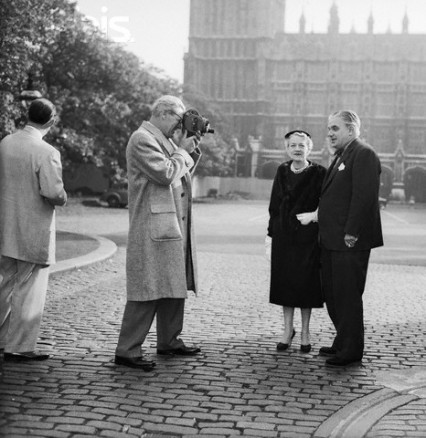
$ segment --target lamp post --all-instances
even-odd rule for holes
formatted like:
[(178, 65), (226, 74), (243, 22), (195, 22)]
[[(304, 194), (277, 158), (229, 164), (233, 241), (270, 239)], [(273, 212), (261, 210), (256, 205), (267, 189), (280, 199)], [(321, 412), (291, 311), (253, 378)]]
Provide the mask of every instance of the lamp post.
[(19, 97), (26, 108), (28, 103), (34, 100), (42, 97), (41, 93), (37, 90), (34, 89), (33, 82), (33, 73), (29, 72), (28, 75), (28, 79), (26, 89), (21, 92)]
[(15, 126), (17, 129), (22, 128), (26, 124), (27, 120), (27, 114), (29, 103), (38, 98), (42, 97), (41, 93), (37, 90), (34, 89), (33, 82), (33, 73), (29, 71), (28, 78), (26, 88), (20, 93), (19, 98), (20, 104), (21, 102), (20, 109), (20, 113), (19, 118), (14, 120)]

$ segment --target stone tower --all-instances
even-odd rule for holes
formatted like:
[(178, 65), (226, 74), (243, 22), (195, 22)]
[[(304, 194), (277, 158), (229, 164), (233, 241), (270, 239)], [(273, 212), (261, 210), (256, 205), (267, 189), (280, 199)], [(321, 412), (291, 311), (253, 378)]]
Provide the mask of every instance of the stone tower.
[(276, 35), (284, 32), (285, 0), (190, 0), (190, 18), (189, 49), (185, 57), (184, 83), (187, 90), (195, 90), (202, 93), (212, 102), (219, 104), (223, 112), (230, 117), (239, 137), (246, 140), (248, 135), (257, 136), (262, 134), (259, 130), (266, 110), (265, 83), (265, 62), (262, 58)]

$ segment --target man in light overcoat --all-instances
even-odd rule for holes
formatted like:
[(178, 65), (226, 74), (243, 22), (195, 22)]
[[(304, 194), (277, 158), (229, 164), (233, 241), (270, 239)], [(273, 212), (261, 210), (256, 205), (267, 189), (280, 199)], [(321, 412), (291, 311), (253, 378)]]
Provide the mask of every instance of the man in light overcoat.
[(361, 361), (364, 353), (364, 344), (363, 295), (371, 249), (383, 245), (383, 240), (378, 199), (379, 195), (381, 166), (379, 158), (371, 146), (359, 139), (361, 122), (357, 114), (352, 111), (340, 111), (330, 116), (328, 122), (328, 135), (331, 145), (336, 151), (334, 160), (327, 171), (321, 190), (318, 218), (321, 247), (321, 266), (324, 295), (328, 313), (336, 330), (336, 335), (331, 347), (322, 347), (319, 354), (330, 357), (325, 362), (330, 366), (341, 367)]
[(142, 358), (141, 347), (149, 331), (155, 315), (157, 323), (157, 354), (193, 355), (201, 352), (199, 348), (186, 346), (179, 337), (183, 329), (184, 305), (188, 290), (196, 291), (196, 261), (192, 220), (192, 211), (191, 175), (200, 156), (197, 136), (188, 137), (181, 128), (185, 108), (181, 100), (173, 96), (166, 95), (161, 97), (153, 104), (151, 120), (143, 122), (140, 128), (132, 134), (127, 147), (127, 163), (129, 194), (129, 230), (126, 267), (127, 279), (127, 298), (114, 363), (148, 371), (153, 369), (155, 362)]
[(60, 153), (43, 139), (55, 122), (56, 114), (54, 105), (46, 99), (37, 99), (32, 102), (28, 111), (28, 123), (23, 129), (5, 137), (0, 144), (0, 347), (3, 351), (5, 361), (47, 360), (49, 356), (35, 351), (43, 313), (48, 281), (49, 265), (55, 262), (55, 205), (65, 205), (67, 198), (62, 179), (62, 169)]

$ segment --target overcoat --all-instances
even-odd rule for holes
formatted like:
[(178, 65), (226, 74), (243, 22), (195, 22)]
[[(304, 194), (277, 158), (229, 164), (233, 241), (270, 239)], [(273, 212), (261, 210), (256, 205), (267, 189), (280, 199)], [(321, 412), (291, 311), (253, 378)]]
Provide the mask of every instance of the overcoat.
[(40, 131), (29, 125), (25, 128), (5, 137), (0, 144), (0, 247), (2, 255), (23, 261), (44, 265), (55, 263), (55, 205), (63, 205), (67, 201), (67, 196), (63, 186), (60, 153), (55, 148), (44, 141)]
[(373, 148), (359, 139), (354, 139), (346, 148), (334, 167), (330, 166), (323, 184), (319, 208), (319, 228), (321, 243), (326, 249), (337, 251), (354, 251), (354, 247), (349, 249), (344, 242), (344, 235), (347, 234), (359, 237), (355, 246), (355, 250), (367, 250), (383, 245), (383, 240), (379, 204), (379, 193), (381, 166), (379, 158)]
[(307, 225), (302, 225), (297, 218), (296, 214), (316, 211), (318, 206), (321, 187), (326, 171), (321, 165), (313, 163), (300, 174), (294, 174), (290, 169), (291, 161), (280, 164), (274, 180), (269, 207), (270, 218), (268, 229), (268, 234), (272, 239), (270, 293), (270, 303), (291, 307), (305, 308), (322, 307), (323, 302), (320, 279), (320, 269), (318, 231), (318, 224), (313, 222)]
[(132, 301), (149, 301), (164, 298), (186, 298), (188, 290), (196, 291), (197, 276), (192, 215), (192, 202), (191, 175), (200, 156), (198, 149), (190, 155), (183, 149), (177, 147), (163, 135), (159, 129), (149, 122), (143, 122), (140, 128), (132, 134), (126, 149), (129, 187), (129, 230), (126, 265), (127, 279), (127, 300)]

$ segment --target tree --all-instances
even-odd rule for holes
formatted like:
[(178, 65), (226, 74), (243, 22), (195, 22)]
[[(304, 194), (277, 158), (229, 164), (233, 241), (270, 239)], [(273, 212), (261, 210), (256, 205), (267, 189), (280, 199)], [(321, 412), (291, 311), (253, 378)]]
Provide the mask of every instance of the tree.
[(60, 149), (63, 156), (64, 168), (86, 161), (91, 161), (109, 168), (112, 176), (116, 173), (121, 174), (125, 166), (125, 147), (130, 134), (141, 122), (149, 117), (149, 107), (157, 97), (165, 93), (177, 94), (180, 90), (179, 83), (168, 78), (161, 78), (155, 68), (147, 66), (135, 56), (123, 50), (120, 46), (109, 41), (75, 9), (75, 4), (66, 0), (17, 0), (13, 2), (0, 2), (0, 60), (2, 67), (0, 71), (0, 133), (2, 137), (14, 129), (14, 124), (26, 110), (19, 100), (19, 94), (26, 86), (29, 72), (36, 86), (44, 96), (55, 103), (61, 121), (49, 134), (48, 141)]
[[(76, 4), (67, 0), (16, 0), (8, 2), (0, 0), (0, 137), (11, 132), (24, 116), (26, 109), (18, 97), (26, 86), (30, 74), (36, 88), (56, 105), (60, 121), (50, 132), (47, 140), (61, 151), (65, 171), (87, 161), (106, 168), (112, 181), (122, 178), (126, 170), (125, 148), (130, 135), (142, 122), (150, 117), (150, 105), (162, 94), (182, 95), (181, 85), (154, 67), (144, 63), (134, 55), (124, 50), (119, 44), (109, 41), (95, 26), (76, 10)], [(216, 107), (211, 106), (204, 96), (186, 90), (184, 97), (189, 105), (196, 108), (209, 119), (216, 133), (204, 137), (201, 146), (204, 153), (200, 164), (197, 168), (198, 174), (225, 175), (229, 173), (232, 156), (232, 140), (230, 128)]]

